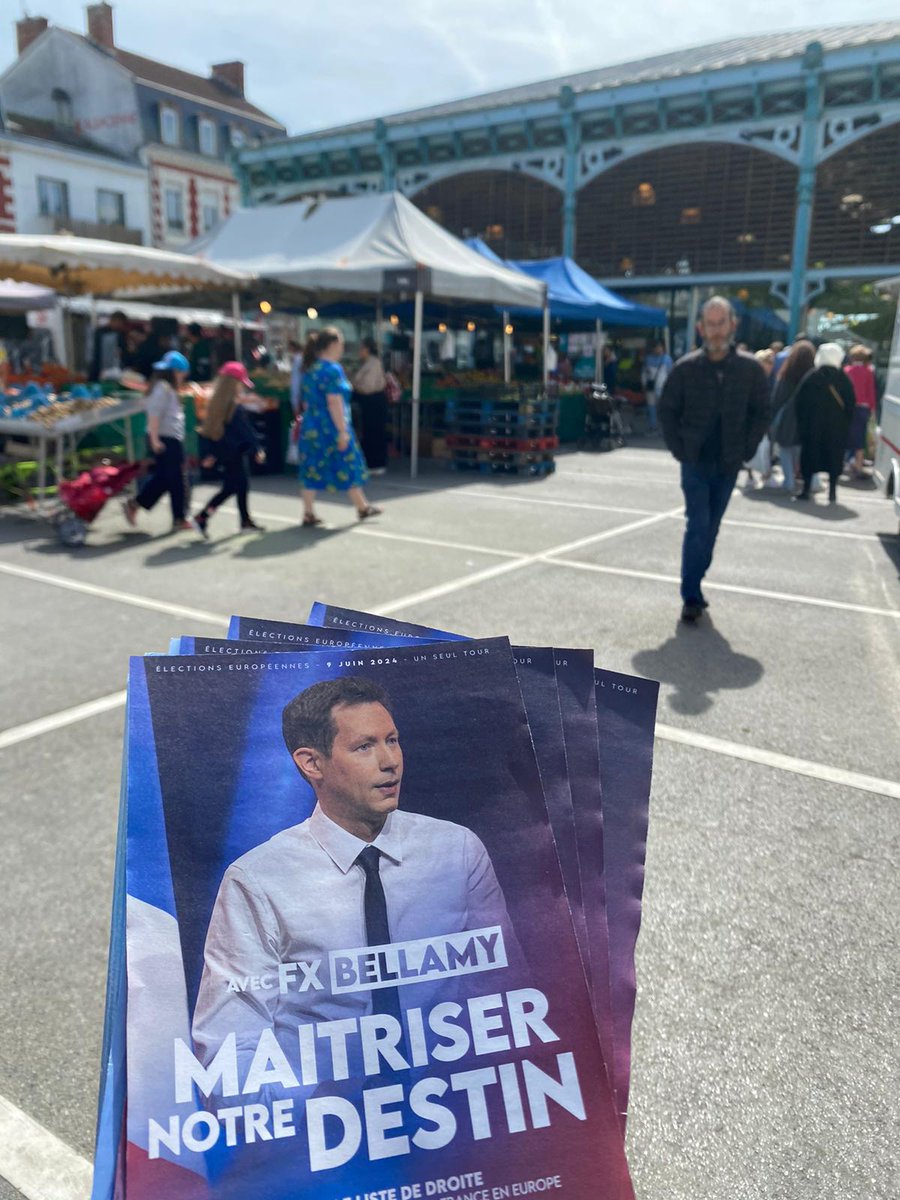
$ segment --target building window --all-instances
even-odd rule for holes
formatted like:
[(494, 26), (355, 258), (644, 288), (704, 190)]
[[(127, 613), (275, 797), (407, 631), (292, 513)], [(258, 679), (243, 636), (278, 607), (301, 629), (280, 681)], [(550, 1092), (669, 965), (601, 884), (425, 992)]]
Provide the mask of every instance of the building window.
[(168, 187), (165, 191), (165, 210), (166, 222), (168, 229), (174, 232), (184, 232), (185, 227), (184, 212), (184, 194), (182, 188)]
[(246, 137), (244, 131), (237, 127), (232, 126), (230, 130), (230, 138), (231, 146), (235, 148), (242, 148), (246, 143)]
[(105, 189), (97, 189), (97, 214), (98, 224), (125, 226), (125, 197), (123, 193)]
[(215, 156), (217, 152), (217, 145), (216, 130), (214, 122), (206, 118), (199, 119), (199, 149), (202, 154), (211, 156)]
[(652, 184), (648, 182), (640, 182), (632, 193), (632, 205), (636, 207), (647, 207), (655, 205), (656, 201), (656, 192)]
[(59, 218), (69, 218), (69, 210), (68, 186), (67, 182), (43, 177), (38, 177), (38, 189), (39, 211), (41, 216)]
[(175, 109), (164, 105), (160, 110), (160, 132), (162, 143), (171, 146), (178, 146), (180, 141), (179, 116)]
[(200, 219), (202, 232), (207, 233), (218, 225), (220, 220), (219, 196), (212, 192), (201, 192), (200, 201)]
[(74, 124), (72, 103), (70, 95), (63, 90), (56, 87), (51, 94), (54, 105), (54, 118), (57, 125), (64, 128), (71, 128)]

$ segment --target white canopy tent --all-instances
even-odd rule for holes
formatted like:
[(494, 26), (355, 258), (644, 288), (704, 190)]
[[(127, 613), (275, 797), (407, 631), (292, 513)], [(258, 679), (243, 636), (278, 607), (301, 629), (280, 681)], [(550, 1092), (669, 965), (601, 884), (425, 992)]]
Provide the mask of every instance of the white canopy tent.
[[(239, 320), (239, 291), (250, 283), (245, 275), (187, 254), (65, 234), (53, 235), (0, 234), (0, 276), (8, 275), (11, 279), (50, 288), (64, 296), (94, 295), (109, 296), (136, 289), (152, 288), (154, 292), (213, 289), (230, 293)], [(64, 337), (68, 354), (71, 350), (70, 321), (64, 321)]]
[(0, 279), (0, 313), (25, 313), (36, 310), (53, 308), (58, 301), (54, 290), (30, 283), (8, 279)]
[(190, 255), (148, 247), (66, 235), (0, 234), (0, 275), (8, 274), (11, 279), (38, 284), (68, 295), (88, 294), (110, 295), (129, 289), (152, 287), (161, 291), (170, 288), (218, 288), (237, 291), (249, 281), (241, 274)]
[(415, 295), (413, 357), (411, 474), (417, 473), (420, 405), (422, 327), (424, 296), (491, 303), (503, 308), (546, 306), (546, 285), (483, 257), (431, 220), (399, 192), (350, 197), (305, 200), (289, 204), (240, 210), (232, 214), (217, 230), (189, 247), (193, 253), (219, 266), (304, 289), (383, 296)]

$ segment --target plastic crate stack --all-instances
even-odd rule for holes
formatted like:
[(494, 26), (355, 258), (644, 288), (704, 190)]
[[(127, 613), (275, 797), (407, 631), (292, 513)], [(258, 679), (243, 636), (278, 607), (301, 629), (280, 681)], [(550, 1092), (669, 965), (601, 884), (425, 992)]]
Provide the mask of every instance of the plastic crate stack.
[(546, 475), (555, 471), (554, 451), (558, 448), (558, 400), (550, 398), (537, 386), (512, 388), (505, 386), (492, 395), (483, 388), (469, 396), (461, 392), (446, 401), (445, 415), (447, 444), (451, 469), (489, 474)]

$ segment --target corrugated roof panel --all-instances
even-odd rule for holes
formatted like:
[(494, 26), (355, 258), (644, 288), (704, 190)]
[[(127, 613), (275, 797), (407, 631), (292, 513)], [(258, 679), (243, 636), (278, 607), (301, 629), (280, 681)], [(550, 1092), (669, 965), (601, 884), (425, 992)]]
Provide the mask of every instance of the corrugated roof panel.
[[(643, 83), (785, 58), (800, 57), (811, 40), (820, 42), (826, 52), (871, 43), (900, 40), (900, 21), (879, 22), (808, 29), (737, 38), (503, 89), (391, 115), (383, 118), (388, 126), (422, 119), (448, 117), (485, 109), (554, 98), (565, 85), (577, 93)], [(313, 140), (331, 134), (349, 134), (373, 129), (374, 119), (299, 135), (290, 141)]]

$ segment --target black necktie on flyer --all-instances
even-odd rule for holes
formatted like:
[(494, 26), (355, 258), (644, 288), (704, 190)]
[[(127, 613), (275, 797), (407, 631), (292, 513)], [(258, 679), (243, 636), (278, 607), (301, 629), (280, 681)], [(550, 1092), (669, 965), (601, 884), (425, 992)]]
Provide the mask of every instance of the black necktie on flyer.
[[(383, 946), (391, 942), (387, 915), (385, 895), (380, 877), (380, 866), (381, 852), (375, 846), (367, 846), (356, 858), (365, 875), (364, 907), (367, 942), (369, 946)], [(401, 1013), (398, 989), (392, 986), (372, 989), (372, 1012), (391, 1015), (400, 1021)]]

